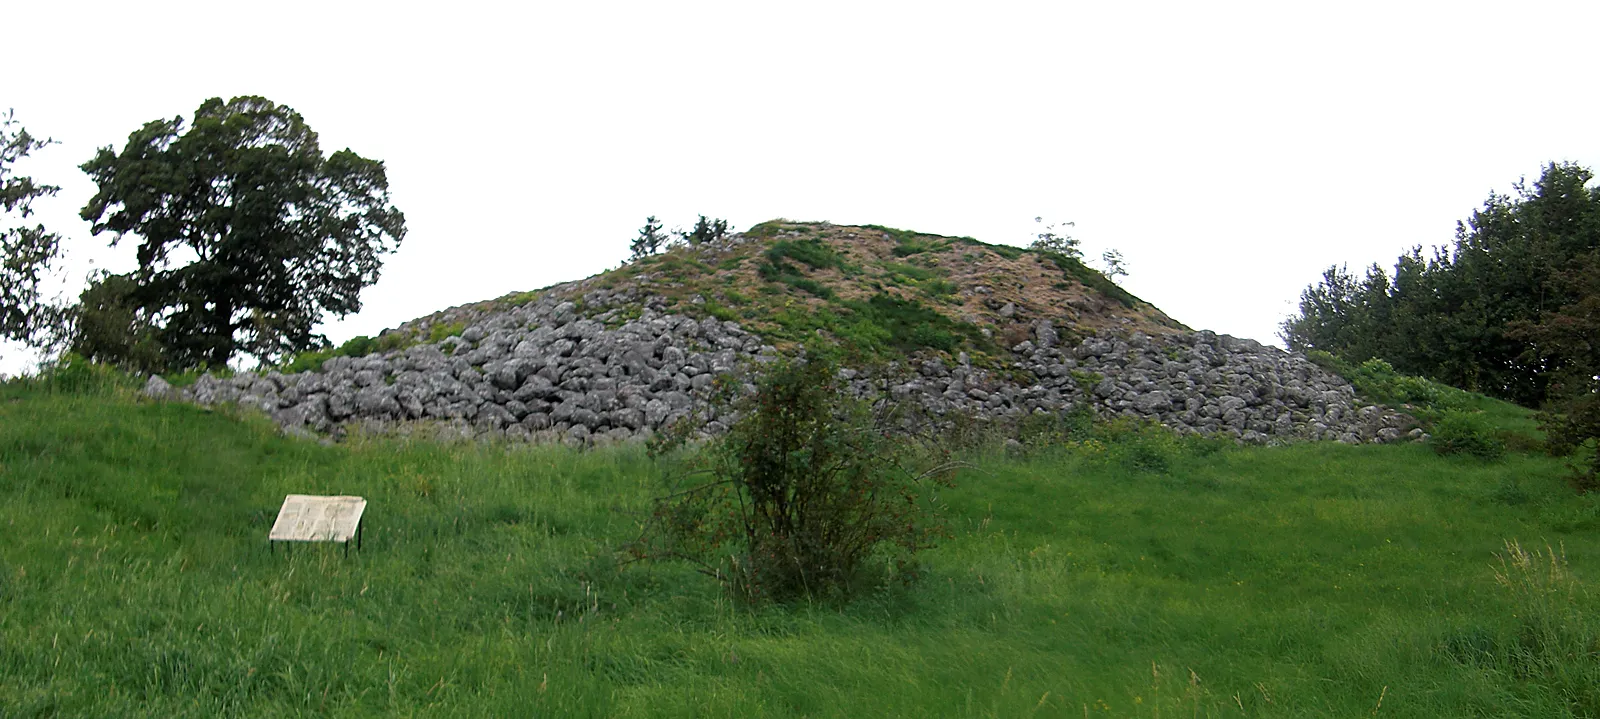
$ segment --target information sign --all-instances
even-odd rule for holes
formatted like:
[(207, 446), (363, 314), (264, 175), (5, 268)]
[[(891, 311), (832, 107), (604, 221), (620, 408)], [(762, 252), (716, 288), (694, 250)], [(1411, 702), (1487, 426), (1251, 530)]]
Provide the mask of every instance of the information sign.
[(323, 496), (290, 494), (286, 497), (269, 535), (269, 541), (310, 542), (324, 541), (348, 544), (352, 538), (359, 539), (361, 520), (367, 503), (364, 498), (355, 496)]

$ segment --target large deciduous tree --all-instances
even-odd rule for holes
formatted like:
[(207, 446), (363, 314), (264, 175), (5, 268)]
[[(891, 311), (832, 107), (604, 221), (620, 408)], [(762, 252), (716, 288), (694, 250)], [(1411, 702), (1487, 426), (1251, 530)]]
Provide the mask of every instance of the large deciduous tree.
[(1575, 453), (1585, 458), (1583, 466), (1576, 468), (1575, 484), (1584, 491), (1600, 490), (1600, 249), (1577, 259), (1570, 268), (1555, 275), (1554, 289), (1573, 300), (1557, 309), (1543, 313), (1539, 320), (1514, 323), (1508, 331), (1511, 336), (1531, 343), (1528, 361), (1553, 368), (1548, 409), (1540, 415), (1542, 428), (1546, 430), (1551, 447), (1559, 453)]
[[(32, 202), (39, 198), (55, 195), (60, 190), (57, 186), (38, 184), (30, 177), (15, 174), (15, 163), (34, 151), (51, 144), (53, 140), (37, 138), (16, 122), (13, 111), (7, 111), (0, 119), (0, 217), (8, 220), (0, 225), (0, 329), (0, 338), (36, 345), (60, 325), (64, 309), (42, 297), (40, 285), (60, 253), (60, 237), (38, 224), (29, 226), (27, 220), (32, 214)], [(13, 226), (12, 217), (22, 222)]]
[(383, 255), (395, 251), (405, 234), (404, 217), (390, 202), (384, 164), (345, 149), (324, 157), (315, 134), (296, 111), (260, 97), (205, 100), (186, 129), (183, 117), (153, 121), (131, 134), (121, 154), (104, 147), (81, 168), (98, 184), (98, 191), (81, 212), (96, 233), (112, 231), (114, 244), (129, 236), (137, 237), (138, 270), (127, 277), (132, 286), (119, 292), (119, 310), (131, 310), (135, 324), (151, 328), (163, 368), (221, 367), (241, 352), (269, 362), (326, 342), (313, 329), (326, 313), (341, 317), (360, 310), (360, 291), (378, 280)]

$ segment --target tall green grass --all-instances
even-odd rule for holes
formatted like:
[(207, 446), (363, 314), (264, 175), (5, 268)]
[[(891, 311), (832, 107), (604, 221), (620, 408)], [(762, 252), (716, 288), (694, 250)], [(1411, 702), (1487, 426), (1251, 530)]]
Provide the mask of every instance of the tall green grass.
[[(729, 601), (711, 581), (675, 565), (616, 566), (613, 550), (631, 537), (657, 479), (643, 453), (414, 443), (359, 438), (337, 446), (280, 438), (265, 420), (133, 399), (113, 377), (94, 381), (0, 386), (0, 716), (1134, 716), (1595, 716), (1596, 628), (1592, 579), (1600, 562), (1600, 500), (1568, 491), (1556, 460), (1514, 451), (1496, 462), (1436, 454), (1424, 446), (1356, 447), (1328, 444), (1255, 449), (1105, 436), (1029, 451), (1027, 458), (980, 452), (956, 489), (944, 493), (952, 535), (925, 556), (924, 577), (907, 588), (893, 583), (847, 606), (746, 607)], [(314, 545), (270, 553), (265, 537), (284, 493), (360, 494), (370, 500), (361, 552)]]

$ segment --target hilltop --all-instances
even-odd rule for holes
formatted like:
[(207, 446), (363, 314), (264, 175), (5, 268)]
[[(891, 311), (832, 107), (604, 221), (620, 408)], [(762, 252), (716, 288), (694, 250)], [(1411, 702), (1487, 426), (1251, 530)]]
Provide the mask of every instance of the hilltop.
[[(219, 379), (207, 376), (179, 394), (202, 404), (237, 402), (262, 409), (289, 431), (341, 432), (354, 425), (373, 431), (590, 443), (640, 438), (689, 416), (707, 433), (719, 432), (726, 423), (708, 403), (715, 378), (808, 345), (836, 349), (845, 359), (855, 392), (885, 390), (939, 418), (1015, 424), (1027, 417), (1081, 411), (1154, 420), (1182, 433), (1219, 434), (1250, 443), (1313, 439), (1382, 443), (1420, 435), (1409, 418), (1360, 399), (1346, 380), (1302, 358), (1255, 342), (1191, 330), (1070, 256), (879, 227), (772, 221), (714, 242), (680, 246), (583, 280), (443, 310), (331, 351), (299, 358), (281, 371)], [(175, 392), (158, 378), (148, 390), (160, 396)]]
[[(393, 330), (408, 339), (439, 339), (480, 318), (551, 297), (574, 302), (579, 313), (632, 302), (660, 312), (737, 322), (786, 351), (821, 330), (824, 336), (866, 356), (922, 350), (967, 351), (990, 358), (1028, 337), (1034, 321), (1051, 320), (1066, 339), (1081, 339), (1102, 330), (1167, 334), (1189, 330), (1154, 306), (1138, 298), (1075, 258), (961, 237), (950, 237), (875, 226), (851, 226), (774, 220), (714, 243), (681, 245), (587, 279), (448, 309), (408, 322)], [(920, 323), (932, 330), (919, 334), (904, 328)], [(638, 314), (624, 307), (612, 319)]]

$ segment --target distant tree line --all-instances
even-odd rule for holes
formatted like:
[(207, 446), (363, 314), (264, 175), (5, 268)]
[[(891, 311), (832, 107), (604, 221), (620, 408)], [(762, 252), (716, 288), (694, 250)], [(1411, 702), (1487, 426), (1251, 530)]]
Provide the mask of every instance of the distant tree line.
[(1531, 407), (1547, 407), (1546, 422), (1553, 443), (1574, 447), (1599, 436), (1600, 350), (1600, 188), (1591, 187), (1592, 171), (1576, 165), (1551, 163), (1534, 183), (1518, 182), (1512, 195), (1494, 194), (1458, 228), (1454, 243), (1425, 254), (1419, 245), (1398, 258), (1391, 274), (1375, 264), (1359, 278), (1340, 266), (1327, 269), (1321, 281), (1302, 292), (1298, 313), (1283, 323), (1281, 336), (1292, 350), (1324, 350), (1353, 363), (1380, 357), (1402, 372), (1424, 376)]
[[(137, 242), (137, 269), (125, 274), (99, 273), (74, 305), (41, 297), (40, 284), (61, 255), (59, 237), (39, 227), (0, 227), (7, 261), (0, 269), (0, 337), (39, 346), (65, 344), (84, 357), (149, 372), (223, 367), (240, 354), (270, 363), (328, 344), (313, 328), (327, 315), (344, 316), (360, 310), (360, 291), (378, 280), (383, 256), (396, 250), (405, 234), (404, 215), (390, 203), (385, 166), (346, 149), (324, 156), (315, 134), (296, 111), (260, 97), (205, 100), (187, 124), (182, 116), (149, 122), (131, 134), (122, 152), (106, 146), (81, 167), (98, 187), (80, 213), (97, 235), (109, 231), (112, 246), (130, 238)], [(32, 200), (58, 190), (12, 174), (13, 162), (49, 143), (32, 137), (7, 115), (0, 129), (0, 204), (8, 217), (27, 218)]]

